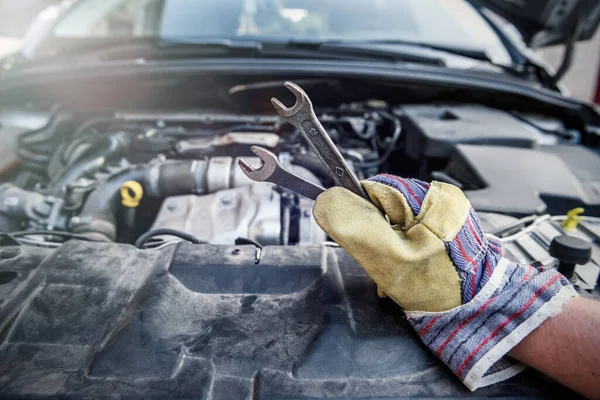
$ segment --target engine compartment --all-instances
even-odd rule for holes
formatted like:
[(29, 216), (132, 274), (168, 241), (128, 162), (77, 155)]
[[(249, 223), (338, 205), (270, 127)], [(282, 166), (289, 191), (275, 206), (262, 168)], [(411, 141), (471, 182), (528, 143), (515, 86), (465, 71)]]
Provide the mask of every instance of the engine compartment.
[[(285, 126), (274, 116), (192, 113), (117, 113), (111, 118), (87, 120), (77, 125), (66, 111), (55, 110), (47, 124), (39, 129), (19, 135), (15, 153), (23, 162), (9, 174), (11, 182), (0, 186), (2, 231), (10, 232), (26, 230), (67, 231), (100, 240), (131, 243), (148, 229), (177, 229), (214, 244), (233, 244), (238, 237), (264, 244), (316, 244), (325, 241), (325, 235), (316, 227), (311, 215), (312, 202), (268, 183), (255, 183), (244, 177), (236, 162), (242, 157), (258, 166), (259, 160), (250, 151), (251, 145), (261, 145), (278, 154), (282, 164), (293, 172), (317, 184), (331, 186), (332, 182), (324, 167), (291, 126)], [(323, 110), (320, 118), (361, 178), (376, 174), (396, 149), (401, 135), (400, 119), (383, 110), (377, 111), (353, 105), (349, 110)], [(126, 182), (138, 182), (140, 193), (120, 193)], [(122, 206), (123, 197), (140, 196), (135, 207)]]
[[(117, 111), (108, 116), (82, 117), (63, 107), (56, 107), (42, 117), (32, 111), (8, 111), (3, 114), (4, 130), (14, 134), (15, 144), (4, 149), (0, 190), (0, 232), (17, 233), (19, 240), (31, 244), (57, 247), (67, 236), (50, 232), (66, 232), (96, 240), (134, 244), (144, 233), (161, 229), (176, 230), (213, 244), (235, 244), (237, 239), (263, 245), (307, 245), (323, 243), (327, 238), (311, 217), (312, 201), (268, 183), (252, 182), (242, 174), (236, 162), (242, 157), (257, 165), (261, 162), (250, 151), (251, 145), (260, 145), (275, 152), (284, 166), (300, 176), (325, 187), (333, 185), (331, 177), (297, 131), (271, 113), (248, 114), (189, 111)], [(591, 216), (600, 214), (600, 175), (600, 158), (597, 151), (579, 145), (582, 133), (553, 118), (505, 111), (477, 105), (453, 104), (392, 106), (383, 101), (371, 100), (317, 108), (319, 118), (359, 178), (364, 179), (379, 173), (387, 173), (427, 180), (435, 179), (454, 184), (463, 189), (477, 211), (519, 217), (545, 213), (564, 214), (571, 208), (583, 205)], [(143, 245), (157, 246), (170, 238), (159, 235)], [(126, 206), (127, 198), (135, 204)]]
[[(249, 148), (254, 144), (273, 150), (286, 168), (321, 186), (330, 187), (333, 181), (299, 134), (255, 98), (237, 109), (204, 106), (198, 110), (181, 107), (100, 111), (102, 106), (84, 112), (75, 104), (57, 108), (15, 107), (0, 112), (0, 131), (5, 145), (0, 148), (0, 354), (0, 389), (9, 396), (102, 396), (107, 393), (146, 398), (183, 397), (210, 398), (328, 398), (455, 397), (471, 395), (422, 344), (392, 300), (377, 298), (375, 285), (347, 253), (330, 241), (312, 219), (312, 201), (273, 185), (249, 181), (236, 166), (239, 157), (258, 164)], [(587, 218), (573, 234), (595, 244), (591, 261), (574, 269), (581, 295), (598, 297), (600, 217), (600, 157), (597, 149), (587, 145), (584, 127), (561, 118), (464, 102), (394, 102), (371, 99), (357, 90), (358, 101), (317, 101), (317, 116), (360, 179), (381, 173), (448, 182), (461, 187), (478, 213), (485, 231), (500, 236), (508, 258), (542, 268), (557, 268), (557, 260), (549, 255), (550, 241), (561, 234), (566, 211), (585, 205)], [(534, 371), (528, 371), (506, 382), (477, 391), (476, 396), (572, 398), (575, 394)]]

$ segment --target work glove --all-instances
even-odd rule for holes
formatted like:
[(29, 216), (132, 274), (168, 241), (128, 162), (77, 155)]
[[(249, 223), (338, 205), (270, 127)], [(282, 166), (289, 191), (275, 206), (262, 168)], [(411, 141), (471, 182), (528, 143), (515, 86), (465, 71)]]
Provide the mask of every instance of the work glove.
[(334, 187), (321, 194), (315, 202), (313, 213), (318, 224), (363, 267), (378, 286), (379, 295), (386, 294), (405, 309), (408, 320), (422, 340), (455, 374), (471, 390), (508, 379), (523, 370), (525, 366), (506, 356), (511, 349), (548, 318), (556, 314), (568, 299), (577, 295), (567, 279), (552, 269), (541, 272), (531, 266), (511, 262), (504, 258), (501, 241), (483, 233), (478, 217), (461, 190), (454, 186), (438, 182), (428, 183), (386, 175), (380, 175), (361, 183), (370, 197), (370, 202), (343, 188)]

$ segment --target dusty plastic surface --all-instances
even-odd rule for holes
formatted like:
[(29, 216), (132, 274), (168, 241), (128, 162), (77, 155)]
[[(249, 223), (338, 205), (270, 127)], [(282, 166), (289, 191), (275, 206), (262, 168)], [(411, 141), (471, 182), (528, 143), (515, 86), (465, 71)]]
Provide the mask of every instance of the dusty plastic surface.
[(535, 148), (540, 135), (537, 131), (508, 113), (484, 106), (434, 105), (411, 105), (402, 107), (404, 127), (407, 133), (407, 154), (416, 160), (422, 157), (450, 157), (457, 144), (469, 144), (507, 146), (522, 148)]
[(503, 383), (470, 393), (421, 343), (398, 307), (389, 300), (377, 299), (375, 286), (353, 260), (340, 248), (312, 247), (265, 247), (260, 264), (256, 265), (253, 246), (173, 245), (159, 250), (141, 251), (127, 245), (70, 242), (55, 251), (23, 247), (17, 255), (14, 247), (0, 249), (0, 398), (25, 396), (174, 398), (225, 399), (319, 398), (369, 399), (418, 397), (431, 398), (473, 397), (570, 398), (574, 394), (531, 370)]
[(576, 207), (585, 207), (587, 216), (600, 216), (600, 174), (600, 154), (581, 146), (560, 146), (548, 147), (540, 150), (495, 146), (457, 145), (446, 171), (453, 177), (459, 176), (466, 181), (475, 181), (476, 190), (465, 190), (468, 199), (476, 210), (522, 216), (547, 213), (554, 215), (564, 215), (568, 211)]

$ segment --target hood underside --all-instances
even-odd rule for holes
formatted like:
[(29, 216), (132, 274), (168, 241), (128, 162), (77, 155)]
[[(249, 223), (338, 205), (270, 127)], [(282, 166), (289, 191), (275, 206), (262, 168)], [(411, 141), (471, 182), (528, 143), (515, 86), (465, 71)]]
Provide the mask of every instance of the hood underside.
[(579, 34), (576, 40), (588, 40), (593, 37), (600, 22), (600, 0), (551, 0), (547, 1), (527, 0), (517, 0), (513, 1), (503, 0), (469, 0), (474, 4), (488, 8), (503, 17), (518, 28), (527, 44), (536, 47), (540, 47), (564, 43), (568, 42), (581, 24)]

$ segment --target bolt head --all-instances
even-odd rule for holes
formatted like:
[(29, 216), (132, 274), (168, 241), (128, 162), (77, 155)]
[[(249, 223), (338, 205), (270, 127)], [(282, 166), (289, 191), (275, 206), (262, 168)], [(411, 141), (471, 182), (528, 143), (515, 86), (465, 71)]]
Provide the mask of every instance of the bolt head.
[(226, 206), (230, 206), (230, 205), (234, 204), (234, 198), (231, 196), (223, 196), (221, 199), (221, 201), (222, 205)]

